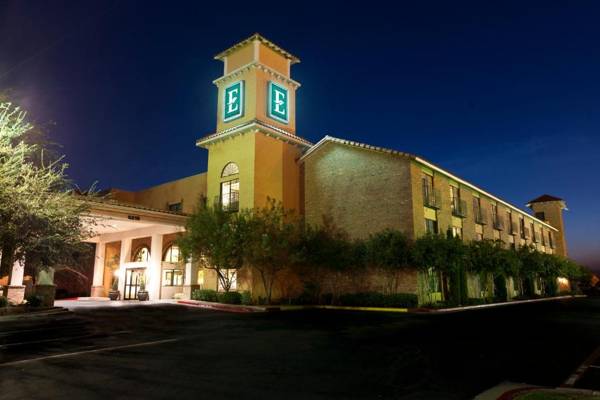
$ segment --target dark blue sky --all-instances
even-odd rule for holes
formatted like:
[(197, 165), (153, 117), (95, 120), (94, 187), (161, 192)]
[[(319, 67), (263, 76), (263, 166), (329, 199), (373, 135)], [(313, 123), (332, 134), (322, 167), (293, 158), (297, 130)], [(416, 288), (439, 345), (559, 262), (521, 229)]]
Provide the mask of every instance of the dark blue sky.
[(297, 95), (298, 134), (314, 142), (327, 134), (418, 154), (519, 206), (545, 192), (567, 200), (566, 224), (571, 255), (600, 270), (600, 22), (600, 3), (592, 1), (412, 2), (361, 2), (359, 7), (346, 2), (245, 2), (250, 8), (233, 2), (0, 1), (0, 90), (10, 89), (39, 122), (53, 121), (52, 138), (61, 144), (71, 166), (70, 176), (83, 187), (97, 180), (100, 186), (137, 189), (206, 170), (207, 152), (194, 147), (195, 139), (215, 131), (217, 88), (210, 82), (222, 74), (222, 64), (211, 57), (257, 31), (303, 60), (291, 72), (302, 85)]

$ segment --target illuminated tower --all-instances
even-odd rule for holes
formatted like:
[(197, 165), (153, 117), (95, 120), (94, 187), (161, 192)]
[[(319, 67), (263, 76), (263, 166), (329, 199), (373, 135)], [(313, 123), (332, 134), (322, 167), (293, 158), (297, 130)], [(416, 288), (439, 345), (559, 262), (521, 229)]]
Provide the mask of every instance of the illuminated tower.
[(529, 202), (527, 206), (532, 209), (536, 217), (547, 222), (558, 230), (554, 238), (556, 249), (556, 254), (567, 257), (567, 250), (563, 217), (563, 210), (567, 210), (566, 204), (563, 199), (545, 194)]
[(264, 205), (268, 197), (282, 201), (285, 208), (301, 211), (301, 175), (297, 160), (311, 144), (296, 135), (295, 94), (300, 84), (291, 79), (290, 70), (292, 65), (299, 62), (297, 58), (257, 33), (219, 54), (214, 58), (224, 63), (224, 75), (213, 82), (218, 89), (217, 125), (216, 132), (197, 141), (198, 146), (208, 149), (207, 197), (209, 202), (217, 202), (232, 212), (239, 208), (250, 208)]

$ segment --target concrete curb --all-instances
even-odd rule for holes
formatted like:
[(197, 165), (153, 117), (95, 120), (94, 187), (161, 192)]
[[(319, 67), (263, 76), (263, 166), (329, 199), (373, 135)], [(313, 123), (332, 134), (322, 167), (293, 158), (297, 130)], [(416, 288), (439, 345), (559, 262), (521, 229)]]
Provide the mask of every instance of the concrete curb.
[(441, 309), (415, 308), (396, 308), (374, 307), (343, 306), (325, 305), (291, 305), (265, 306), (235, 305), (194, 300), (178, 300), (177, 304), (216, 310), (220, 311), (241, 313), (260, 312), (269, 312), (294, 311), (316, 309), (371, 312), (396, 313), (425, 314), (439, 314), (454, 313), (482, 309), (512, 305), (549, 301), (587, 297), (586, 295), (567, 295), (548, 298), (510, 301), (502, 303), (495, 303), (471, 306), (458, 307)]

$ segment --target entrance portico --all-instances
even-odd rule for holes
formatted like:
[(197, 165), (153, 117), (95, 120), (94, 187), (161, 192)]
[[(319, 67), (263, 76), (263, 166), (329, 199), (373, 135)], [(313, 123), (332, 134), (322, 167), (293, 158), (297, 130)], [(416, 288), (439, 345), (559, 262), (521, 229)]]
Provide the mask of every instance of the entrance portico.
[[(111, 202), (100, 202), (93, 205), (89, 218), (90, 224), (95, 224), (94, 231), (98, 234), (88, 241), (96, 244), (93, 280), (91, 293), (92, 297), (106, 297), (116, 280), (122, 299), (134, 299), (143, 279), (151, 301), (163, 298), (172, 298), (175, 293), (181, 293), (188, 298), (191, 291), (191, 277), (193, 273), (191, 263), (184, 263), (180, 260), (163, 261), (167, 248), (172, 251), (173, 242), (184, 229), (186, 217), (182, 214), (132, 206), (127, 204)], [(163, 291), (163, 269), (170, 271), (179, 271), (184, 278), (177, 282), (176, 288), (171, 280)]]

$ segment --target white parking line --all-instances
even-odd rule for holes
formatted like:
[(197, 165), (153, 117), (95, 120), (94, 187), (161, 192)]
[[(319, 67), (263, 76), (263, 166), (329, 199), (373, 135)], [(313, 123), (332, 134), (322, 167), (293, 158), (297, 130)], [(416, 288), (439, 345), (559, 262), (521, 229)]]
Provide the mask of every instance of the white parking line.
[(581, 378), (588, 368), (592, 367), (595, 368), (600, 368), (592, 364), (596, 359), (600, 357), (600, 347), (598, 347), (577, 369), (561, 386), (566, 388), (573, 387), (577, 382)]
[(132, 348), (156, 345), (175, 342), (181, 340), (178, 338), (173, 338), (171, 339), (167, 339), (155, 341), (144, 342), (132, 344), (117, 346), (106, 347), (102, 348), (82, 351), (66, 353), (35, 358), (15, 361), (3, 363), (0, 364), (0, 366), (5, 366), (16, 365), (51, 359), (58, 359), (93, 353), (97, 353), (101, 352)]

